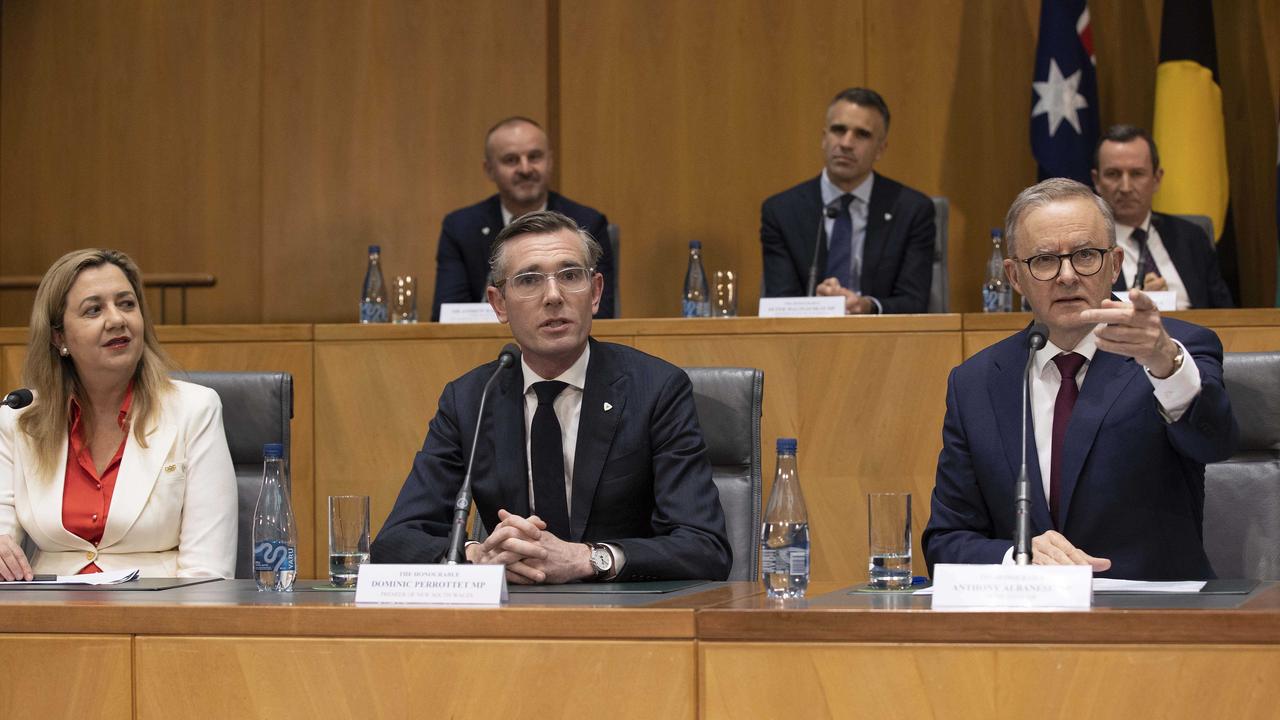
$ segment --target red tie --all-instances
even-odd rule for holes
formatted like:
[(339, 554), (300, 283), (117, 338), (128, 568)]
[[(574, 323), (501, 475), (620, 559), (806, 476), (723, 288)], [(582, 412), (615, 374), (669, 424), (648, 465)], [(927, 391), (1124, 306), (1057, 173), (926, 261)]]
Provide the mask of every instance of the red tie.
[(1050, 496), (1049, 500), (1051, 517), (1055, 528), (1057, 528), (1061, 485), (1061, 475), (1060, 466), (1063, 448), (1063, 442), (1073, 408), (1079, 394), (1078, 386), (1075, 380), (1076, 375), (1086, 361), (1085, 357), (1077, 353), (1070, 352), (1060, 354), (1052, 359), (1059, 369), (1062, 378), (1054, 407), (1051, 452), (1050, 475)]

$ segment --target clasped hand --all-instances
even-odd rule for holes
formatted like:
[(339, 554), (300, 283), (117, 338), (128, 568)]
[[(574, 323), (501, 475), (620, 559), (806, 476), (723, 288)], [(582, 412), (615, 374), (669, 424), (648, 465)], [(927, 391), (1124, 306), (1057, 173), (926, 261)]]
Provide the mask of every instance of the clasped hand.
[(1102, 572), (1111, 568), (1111, 560), (1104, 558), (1094, 558), (1072, 544), (1059, 532), (1050, 530), (1032, 539), (1032, 564), (1039, 565), (1090, 565), (1094, 572)]
[(468, 546), (466, 553), (469, 562), (477, 564), (503, 564), (508, 582), (519, 584), (559, 584), (581, 579), (593, 575), (589, 560), (591, 552), (586, 544), (563, 541), (546, 530), (546, 523), (535, 515), (525, 518), (499, 509), (499, 524), (483, 542)]
[(870, 313), (873, 307), (871, 300), (862, 296), (855, 292), (843, 287), (835, 277), (828, 277), (815, 287), (815, 295), (822, 296), (842, 296), (845, 300), (845, 314), (865, 314)]
[(1097, 347), (1105, 351), (1131, 357), (1149, 370), (1154, 377), (1165, 378), (1172, 374), (1174, 361), (1178, 351), (1177, 345), (1168, 334), (1160, 320), (1160, 314), (1151, 298), (1139, 289), (1129, 289), (1130, 303), (1109, 299), (1102, 301), (1101, 307), (1083, 311), (1080, 316), (1083, 321), (1093, 323), (1106, 323), (1096, 331)]

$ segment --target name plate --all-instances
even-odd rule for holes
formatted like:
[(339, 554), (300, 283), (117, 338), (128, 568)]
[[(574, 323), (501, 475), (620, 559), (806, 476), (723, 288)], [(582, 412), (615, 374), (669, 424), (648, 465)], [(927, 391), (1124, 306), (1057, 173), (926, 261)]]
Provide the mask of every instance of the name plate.
[[(1176, 293), (1172, 291), (1143, 291), (1153, 302), (1158, 310), (1162, 312), (1173, 311), (1177, 311), (1176, 302)], [(1127, 289), (1126, 291), (1113, 291), (1114, 299), (1127, 303), (1130, 302)]]
[(932, 608), (942, 610), (1036, 610), (1040, 609), (1081, 610), (1090, 608), (1092, 597), (1092, 568), (1086, 565), (1070, 566), (938, 564), (934, 568)]
[(443, 324), (489, 323), (497, 323), (498, 319), (491, 305), (485, 301), (477, 303), (442, 303), (439, 322)]
[(759, 302), (758, 317), (786, 318), (817, 317), (843, 317), (845, 313), (845, 299), (841, 296), (803, 296), (799, 297), (785, 297), (761, 298)]
[(364, 564), (359, 566), (355, 602), (360, 603), (470, 605), (497, 605), (508, 600), (505, 566), (489, 564), (482, 565), (412, 564)]

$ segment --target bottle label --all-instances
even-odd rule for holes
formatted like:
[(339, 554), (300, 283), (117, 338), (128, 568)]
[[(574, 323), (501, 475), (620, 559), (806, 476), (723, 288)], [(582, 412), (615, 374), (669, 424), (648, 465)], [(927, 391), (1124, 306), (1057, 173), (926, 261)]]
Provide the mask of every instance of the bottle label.
[(385, 303), (369, 302), (362, 302), (360, 310), (360, 323), (384, 323), (388, 321), (388, 311)]
[(762, 573), (766, 575), (780, 573), (795, 575), (807, 575), (809, 571), (809, 551), (807, 547), (797, 547), (785, 548), (763, 548), (761, 560), (762, 564)]
[(691, 300), (687, 299), (683, 301), (682, 313), (684, 317), (710, 317), (710, 303), (707, 301)]
[(280, 540), (263, 540), (254, 545), (254, 572), (281, 571), (296, 571), (296, 563), (295, 548)]

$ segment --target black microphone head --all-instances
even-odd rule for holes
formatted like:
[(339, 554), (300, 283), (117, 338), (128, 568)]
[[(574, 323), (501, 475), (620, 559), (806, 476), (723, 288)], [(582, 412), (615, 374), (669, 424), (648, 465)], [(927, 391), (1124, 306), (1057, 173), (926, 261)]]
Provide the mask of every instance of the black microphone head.
[(1049, 334), (1047, 326), (1043, 322), (1037, 321), (1032, 324), (1028, 334), (1028, 344), (1030, 348), (1037, 350), (1041, 349), (1046, 345)]
[(514, 343), (507, 343), (500, 353), (498, 359), (500, 367), (505, 368), (515, 365), (521, 354), (520, 348)]
[(20, 388), (9, 393), (0, 403), (15, 410), (23, 408), (31, 404), (34, 398), (32, 391), (26, 388)]
[(835, 219), (839, 214), (838, 203), (839, 205), (839, 198), (831, 203), (825, 206), (824, 211), (825, 216), (830, 219)]

